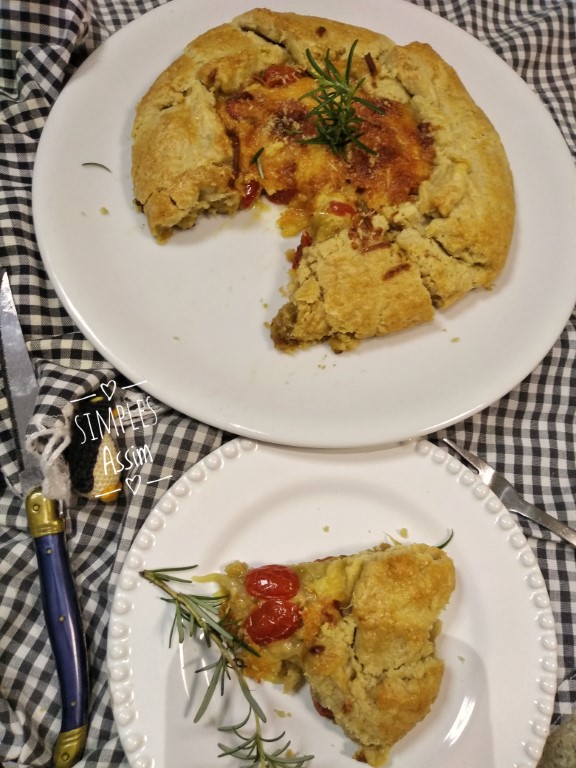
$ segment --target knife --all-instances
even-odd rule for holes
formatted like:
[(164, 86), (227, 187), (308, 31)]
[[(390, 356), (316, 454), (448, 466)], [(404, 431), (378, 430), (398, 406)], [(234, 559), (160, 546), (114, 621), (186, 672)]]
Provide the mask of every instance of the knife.
[(79, 761), (85, 749), (88, 726), (88, 670), (86, 649), (81, 617), (66, 547), (64, 509), (60, 502), (46, 498), (41, 491), (43, 476), (38, 457), (25, 449), (25, 432), (32, 417), (38, 392), (38, 385), (17, 315), (7, 273), (2, 271), (0, 286), (0, 332), (8, 401), (15, 421), (23, 468), (20, 477), (27, 516), (28, 528), (35, 544), (44, 615), (59, 680), (62, 704), (61, 729), (53, 751), (53, 768), (69, 768)]

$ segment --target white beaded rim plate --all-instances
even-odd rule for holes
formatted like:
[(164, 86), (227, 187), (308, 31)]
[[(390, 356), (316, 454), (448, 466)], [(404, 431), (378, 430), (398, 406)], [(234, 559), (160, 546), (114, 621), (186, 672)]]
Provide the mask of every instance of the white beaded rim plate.
[[(193, 641), (168, 648), (172, 611), (140, 573), (144, 569), (197, 565), (198, 574), (217, 571), (236, 558), (254, 565), (273, 562), (296, 562), (334, 554), (352, 553), (392, 538), (438, 544), (451, 528), (454, 536), (446, 548), (457, 568), (457, 587), (445, 613), (437, 650), (447, 665), (440, 693), (429, 715), (392, 749), (389, 765), (409, 768), (440, 764), (445, 768), (485, 768), (490, 765), (536, 768), (549, 730), (556, 688), (556, 635), (549, 597), (534, 554), (518, 524), (488, 488), (461, 463), (427, 441), (414, 441), (388, 449), (349, 453), (283, 448), (239, 438), (227, 443), (187, 471), (157, 503), (137, 535), (120, 574), (112, 606), (107, 647), (108, 678), (115, 720), (131, 768), (204, 768), (207, 764), (230, 768), (239, 761), (219, 755), (218, 743), (227, 741), (217, 727), (239, 703), (226, 691), (197, 725), (192, 722), (205, 680), (194, 672), (205, 662)], [(253, 685), (256, 697), (270, 717), (267, 727), (286, 734), (295, 752), (315, 755), (310, 768), (352, 768), (354, 746), (333, 724), (315, 713), (306, 689), (289, 696), (270, 684)]]
[[(285, 300), (280, 289), (288, 282), (285, 251), (298, 241), (281, 238), (276, 223), (278, 208), (258, 208), (229, 217), (209, 217), (161, 246), (155, 243), (134, 204), (130, 172), (130, 135), (135, 105), (158, 75), (195, 36), (255, 6), (254, 0), (172, 0), (129, 24), (104, 43), (73, 76), (52, 109), (40, 141), (34, 169), (33, 206), (35, 231), (44, 263), (61, 301), (84, 334), (116, 369), (168, 405), (203, 422), (255, 440), (302, 447), (347, 449), (388, 444), (437, 431), (495, 402), (533, 371), (565, 328), (576, 300), (576, 265), (575, 168), (566, 143), (543, 104), (523, 80), (487, 46), (439, 16), (404, 0), (334, 0), (315, 7), (336, 20), (365, 24), (402, 44), (417, 40), (431, 44), (458, 72), (468, 89), (498, 130), (510, 159), (517, 197), (517, 224), (510, 257), (493, 290), (473, 292), (453, 306), (439, 312), (432, 323), (363, 343), (354, 353), (335, 355), (325, 344), (290, 355), (275, 350), (266, 327)], [(312, 9), (309, 0), (269, 0), (265, 7), (308, 14)], [(542, 254), (554, 253), (554, 269)]]

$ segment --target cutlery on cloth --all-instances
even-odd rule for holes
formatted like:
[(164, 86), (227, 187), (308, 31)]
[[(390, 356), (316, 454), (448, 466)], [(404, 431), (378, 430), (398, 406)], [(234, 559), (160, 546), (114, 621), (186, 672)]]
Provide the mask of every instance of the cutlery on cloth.
[(34, 541), (37, 558), (44, 616), (59, 678), (62, 702), (61, 730), (53, 752), (53, 768), (67, 768), (78, 762), (84, 751), (88, 726), (88, 674), (87, 657), (81, 617), (66, 547), (64, 510), (62, 503), (45, 497), (41, 489), (43, 477), (38, 456), (26, 450), (25, 443), (26, 429), (32, 417), (38, 392), (38, 385), (17, 315), (7, 273), (0, 274), (0, 335), (8, 401), (15, 421), (23, 468), (20, 477), (27, 515), (28, 528)]
[(576, 547), (576, 530), (558, 520), (522, 498), (508, 480), (487, 463), (472, 453), (459, 447), (448, 439), (444, 437), (443, 442), (447, 445), (469, 465), (476, 470), (483, 483), (491, 489), (509, 511), (534, 522), (554, 533), (570, 545)]

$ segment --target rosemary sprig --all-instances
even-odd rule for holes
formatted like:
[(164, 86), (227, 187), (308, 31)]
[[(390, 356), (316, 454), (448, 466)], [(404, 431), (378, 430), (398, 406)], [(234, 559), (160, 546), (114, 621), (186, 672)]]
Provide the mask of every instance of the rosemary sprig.
[(353, 56), (358, 41), (354, 41), (348, 55), (344, 75), (340, 72), (330, 58), (330, 49), (326, 51), (323, 67), (318, 63), (309, 49), (306, 50), (306, 55), (312, 69), (310, 74), (317, 80), (318, 86), (305, 94), (301, 98), (311, 97), (317, 104), (306, 116), (313, 119), (317, 134), (309, 139), (302, 139), (302, 144), (327, 144), (335, 154), (344, 154), (348, 145), (353, 144), (370, 154), (377, 154), (374, 150), (361, 141), (363, 120), (356, 112), (355, 105), (360, 104), (379, 114), (384, 114), (378, 106), (357, 95), (365, 79), (361, 79), (354, 84), (350, 81)]
[[(285, 731), (273, 738), (263, 738), (261, 731), (261, 720), (257, 714), (249, 711), (245, 719), (236, 725), (220, 727), (219, 731), (233, 733), (240, 742), (236, 747), (229, 747), (221, 743), (217, 746), (222, 750), (218, 757), (232, 756), (248, 763), (245, 768), (301, 768), (307, 762), (313, 759), (313, 755), (306, 755), (298, 756), (288, 754), (291, 741), (282, 742), (272, 752), (266, 751), (266, 744), (280, 743), (285, 736)], [(242, 733), (242, 729), (248, 722), (252, 715), (255, 721), (255, 730), (251, 736), (246, 736)]]
[(250, 165), (255, 164), (257, 168), (260, 178), (264, 180), (264, 174), (260, 159), (262, 154), (264, 151), (264, 147), (260, 147), (254, 155), (250, 161)]
[(98, 162), (83, 162), (85, 163), (81, 163), (82, 167), (96, 167), (105, 170), (110, 173), (112, 172), (110, 168), (103, 164)]
[(435, 546), (439, 549), (444, 549), (451, 541), (453, 539), (454, 533), (453, 529), (448, 529), (447, 532), (445, 539), (440, 543)]
[[(167, 596), (162, 599), (173, 604), (175, 611), (169, 638), (170, 646), (175, 632), (181, 644), (186, 637), (197, 637), (200, 633), (207, 647), (217, 647), (219, 657), (195, 672), (211, 672), (208, 686), (193, 721), (198, 722), (205, 713), (216, 691), (224, 693), (226, 682), (234, 677), (248, 705), (248, 713), (243, 721), (231, 726), (222, 726), (218, 730), (234, 735), (239, 743), (232, 746), (218, 745), (221, 750), (220, 756), (234, 756), (245, 763), (245, 768), (299, 768), (312, 759), (313, 755), (295, 756), (288, 754), (290, 742), (285, 742), (272, 751), (267, 750), (267, 743), (277, 743), (284, 738), (284, 732), (273, 739), (262, 736), (262, 725), (268, 719), (252, 693), (242, 672), (242, 663), (237, 653), (242, 650), (257, 654), (255, 650), (235, 634), (226, 614), (222, 615), (222, 607), (227, 595), (208, 596), (181, 592), (169, 586), (169, 582), (174, 582), (190, 584), (190, 580), (173, 574), (191, 570), (198, 566), (179, 568), (145, 570), (140, 573), (142, 577), (161, 590)], [(251, 719), (255, 722), (253, 733), (247, 736), (241, 732)]]

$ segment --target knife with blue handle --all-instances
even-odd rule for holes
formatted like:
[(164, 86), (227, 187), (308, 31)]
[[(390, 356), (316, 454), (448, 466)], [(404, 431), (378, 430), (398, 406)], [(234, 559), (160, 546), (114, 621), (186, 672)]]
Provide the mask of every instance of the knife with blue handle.
[(23, 468), (20, 477), (27, 515), (28, 527), (35, 545), (44, 616), (59, 679), (62, 705), (61, 729), (53, 751), (53, 768), (68, 768), (80, 761), (85, 748), (88, 726), (88, 671), (86, 647), (80, 611), (66, 547), (64, 510), (61, 502), (46, 498), (42, 491), (43, 476), (38, 457), (25, 449), (25, 432), (32, 417), (38, 393), (38, 385), (17, 315), (7, 273), (0, 274), (0, 333), (6, 390), (21, 450)]

